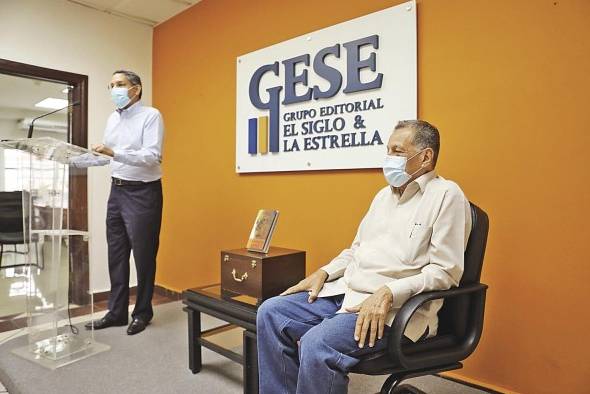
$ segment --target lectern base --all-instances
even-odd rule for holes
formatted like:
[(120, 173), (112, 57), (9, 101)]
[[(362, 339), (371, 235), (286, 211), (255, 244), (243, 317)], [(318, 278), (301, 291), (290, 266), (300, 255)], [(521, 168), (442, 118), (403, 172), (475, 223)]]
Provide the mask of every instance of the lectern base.
[(87, 338), (80, 338), (70, 334), (61, 334), (61, 335), (36, 342), (13, 350), (14, 354), (52, 370), (71, 364), (96, 354), (110, 349), (110, 346), (93, 341)]

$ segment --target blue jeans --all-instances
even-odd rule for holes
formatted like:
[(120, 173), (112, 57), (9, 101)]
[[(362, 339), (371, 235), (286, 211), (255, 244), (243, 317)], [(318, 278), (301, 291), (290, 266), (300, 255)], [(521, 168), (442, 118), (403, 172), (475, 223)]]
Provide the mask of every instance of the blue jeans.
[(313, 303), (309, 304), (307, 291), (286, 296), (278, 296), (267, 300), (259, 307), (257, 315), (257, 332), (259, 375), (259, 394), (280, 394), (287, 393), (310, 394), (347, 393), (348, 379), (347, 375), (351, 368), (358, 363), (357, 357), (384, 349), (387, 343), (385, 338), (390, 328), (386, 326), (383, 339), (377, 340), (371, 349), (368, 345), (368, 337), (363, 348), (359, 348), (358, 342), (353, 339), (357, 314), (349, 313), (336, 314), (343, 302), (343, 295), (316, 299)]

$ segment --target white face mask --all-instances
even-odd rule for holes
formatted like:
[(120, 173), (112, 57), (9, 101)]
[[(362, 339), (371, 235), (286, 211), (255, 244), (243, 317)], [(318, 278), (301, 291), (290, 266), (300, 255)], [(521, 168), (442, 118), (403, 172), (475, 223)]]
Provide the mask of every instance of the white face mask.
[(384, 175), (388, 183), (392, 186), (396, 187), (400, 187), (409, 181), (414, 174), (421, 170), (422, 165), (418, 170), (411, 174), (409, 174), (405, 171), (407, 162), (409, 160), (421, 153), (423, 150), (419, 152), (408, 158), (401, 156), (391, 155), (387, 155), (384, 163), (383, 168)]
[(128, 105), (131, 100), (128, 96), (128, 91), (132, 88), (120, 87), (113, 87), (111, 90), (111, 99), (117, 108), (121, 109)]
[(131, 102), (131, 98), (129, 98), (129, 90), (133, 89), (135, 86), (128, 88), (121, 86), (116, 86), (111, 89), (111, 99), (117, 108), (121, 109), (127, 106)]

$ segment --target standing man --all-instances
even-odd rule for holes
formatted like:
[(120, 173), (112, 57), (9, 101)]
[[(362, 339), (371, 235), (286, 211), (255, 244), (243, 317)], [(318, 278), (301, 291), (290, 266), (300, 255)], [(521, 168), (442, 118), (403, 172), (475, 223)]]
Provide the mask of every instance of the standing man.
[(93, 147), (94, 151), (111, 156), (112, 182), (108, 204), (106, 221), (108, 250), (108, 262), (111, 287), (107, 314), (101, 319), (88, 323), (85, 328), (103, 329), (108, 327), (127, 325), (128, 321), (130, 259), (130, 253), (132, 249), (137, 273), (137, 293), (136, 302), (127, 331), (128, 335), (134, 335), (144, 330), (154, 315), (151, 303), (153, 294), (162, 210), (161, 164), (164, 128), (161, 114), (157, 109), (143, 105), (140, 100), (142, 96), (142, 85), (140, 77), (132, 71), (118, 70), (113, 73), (109, 88), (116, 111), (112, 113), (108, 119), (105, 131), (104, 144)]

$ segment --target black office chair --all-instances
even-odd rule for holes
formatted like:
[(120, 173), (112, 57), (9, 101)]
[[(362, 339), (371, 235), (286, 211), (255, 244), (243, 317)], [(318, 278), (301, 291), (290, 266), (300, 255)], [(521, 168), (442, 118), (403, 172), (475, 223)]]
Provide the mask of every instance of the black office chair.
[[(31, 242), (35, 247), (35, 264), (31, 264), (43, 270), (43, 259), (39, 257), (39, 246), (38, 248), (39, 236), (33, 233), (30, 239), (25, 240), (25, 233), (23, 230), (24, 223), (29, 218), (23, 218), (23, 191), (12, 191), (10, 192), (0, 192), (0, 269), (25, 266), (30, 264), (2, 265), (2, 258), (5, 253), (12, 253), (21, 255), (25, 255), (29, 253), (29, 246)], [(25, 244), (28, 249), (25, 251), (19, 251), (17, 246)], [(5, 250), (5, 245), (12, 245), (14, 250)]]
[[(488, 235), (489, 221), (487, 214), (476, 205), (471, 204), (472, 227), (464, 257), (464, 272), (458, 287), (447, 290), (422, 293), (414, 296), (405, 302), (394, 318), (388, 340), (388, 346), (386, 350), (366, 356), (353, 368), (352, 373), (372, 375), (390, 375), (382, 386), (380, 394), (411, 394), (423, 392), (410, 385), (398, 385), (404, 379), (437, 373), (462, 368), (461, 361), (467, 358), (475, 349), (480, 339), (483, 327), (485, 300), (487, 285), (480, 283), (480, 278)], [(444, 304), (438, 314), (439, 322), (437, 335), (414, 343), (404, 338), (404, 331), (413, 314), (425, 303), (437, 299), (444, 299)]]

